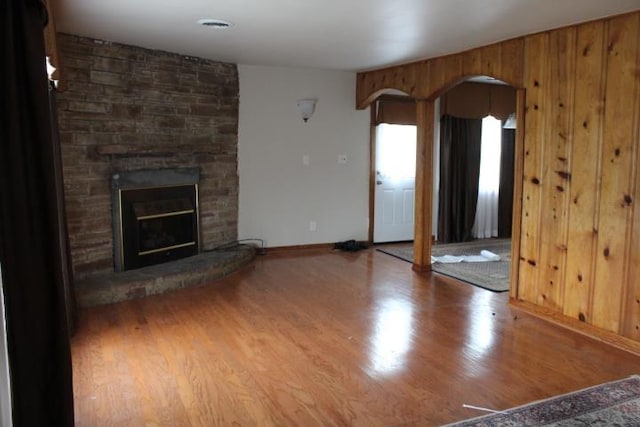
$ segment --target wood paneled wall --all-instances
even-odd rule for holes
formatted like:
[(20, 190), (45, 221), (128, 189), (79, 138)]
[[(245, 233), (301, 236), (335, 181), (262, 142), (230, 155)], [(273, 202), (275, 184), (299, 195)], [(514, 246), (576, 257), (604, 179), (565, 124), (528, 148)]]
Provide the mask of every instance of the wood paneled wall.
[(512, 283), (512, 295), (516, 300), (558, 320), (589, 325), (588, 333), (600, 331), (607, 335), (640, 342), (640, 209), (635, 209), (636, 200), (640, 199), (637, 166), (640, 162), (639, 137), (640, 77), (640, 12), (619, 16), (523, 37), (454, 55), (358, 74), (357, 104), (362, 109), (388, 88), (403, 90), (417, 99), (432, 100), (467, 77), (475, 75), (489, 75), (524, 90), (524, 104), (519, 113), (523, 163), (519, 177), (522, 181), (519, 219), (519, 254), (517, 283)]
[(488, 75), (508, 83), (515, 88), (523, 88), (523, 38), (519, 38), (461, 53), (394, 67), (357, 74), (356, 104), (359, 109), (365, 108), (382, 93), (389, 89), (398, 89), (410, 95), (416, 99), (434, 99), (471, 76), (480, 75)]

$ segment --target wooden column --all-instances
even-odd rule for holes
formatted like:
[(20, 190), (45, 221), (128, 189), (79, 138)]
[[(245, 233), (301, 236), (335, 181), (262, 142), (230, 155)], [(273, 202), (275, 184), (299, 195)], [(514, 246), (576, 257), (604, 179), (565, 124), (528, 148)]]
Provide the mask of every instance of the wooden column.
[(434, 100), (417, 100), (417, 137), (416, 160), (415, 204), (414, 235), (414, 252), (413, 271), (431, 271), (432, 210), (433, 186), (433, 152), (434, 130)]

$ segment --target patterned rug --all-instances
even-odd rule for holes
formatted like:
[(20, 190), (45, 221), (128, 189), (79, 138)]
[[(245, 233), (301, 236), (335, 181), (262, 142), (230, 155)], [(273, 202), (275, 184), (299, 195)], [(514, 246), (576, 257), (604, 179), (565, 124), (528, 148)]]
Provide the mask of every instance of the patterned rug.
[(451, 427), (475, 427), (555, 426), (559, 427), (578, 426), (640, 426), (640, 376), (634, 375), (628, 378), (604, 384), (507, 410), (502, 412), (447, 425)]
[[(448, 244), (437, 244), (432, 247), (432, 256), (457, 255), (478, 255), (483, 249), (500, 255), (501, 261), (481, 262), (470, 263), (464, 262), (447, 264), (441, 263), (432, 264), (433, 271), (444, 274), (480, 287), (496, 292), (509, 291), (509, 274), (511, 259), (511, 239), (480, 239), (471, 242)], [(413, 243), (404, 243), (377, 247), (377, 250), (399, 258), (409, 262), (413, 262)]]

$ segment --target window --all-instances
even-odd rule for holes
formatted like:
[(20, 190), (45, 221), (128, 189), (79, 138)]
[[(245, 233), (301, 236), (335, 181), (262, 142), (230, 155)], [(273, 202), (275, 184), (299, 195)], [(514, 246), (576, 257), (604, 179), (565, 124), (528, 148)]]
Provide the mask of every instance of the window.
[(499, 196), (500, 174), (501, 141), (502, 135), (501, 121), (492, 116), (488, 116), (483, 119), (482, 126), (480, 171), (479, 180), (478, 200), (474, 225), (472, 231), (474, 237), (479, 238), (488, 238), (498, 236), (498, 202)]

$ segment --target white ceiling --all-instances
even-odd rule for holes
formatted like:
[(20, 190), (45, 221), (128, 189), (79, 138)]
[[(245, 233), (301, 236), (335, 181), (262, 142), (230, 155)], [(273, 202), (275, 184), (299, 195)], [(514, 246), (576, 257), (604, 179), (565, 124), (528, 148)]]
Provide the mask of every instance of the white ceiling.
[[(234, 63), (362, 71), (456, 52), (531, 33), (640, 9), (640, 0), (324, 0), (55, 0), (55, 17), (58, 31), (139, 46)], [(202, 18), (216, 18), (230, 21), (235, 25), (224, 30), (199, 26), (196, 21)]]

